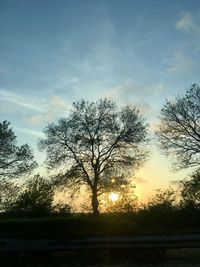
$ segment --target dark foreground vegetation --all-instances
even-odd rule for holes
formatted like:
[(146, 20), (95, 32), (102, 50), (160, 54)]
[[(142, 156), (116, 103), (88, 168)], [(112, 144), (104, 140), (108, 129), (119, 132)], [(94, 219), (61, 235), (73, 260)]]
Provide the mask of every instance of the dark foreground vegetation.
[[(142, 235), (177, 234), (200, 233), (200, 211), (199, 206), (190, 204), (190, 206), (170, 205), (170, 199), (171, 191), (157, 194), (148, 205), (146, 205), (137, 210), (131, 212), (115, 213), (108, 213), (100, 214), (97, 218), (92, 214), (59, 213), (39, 214), (35, 215), (28, 213), (11, 214), (2, 213), (0, 219), (0, 239), (26, 239), (31, 240), (40, 239), (45, 239), (65, 241), (72, 238), (82, 238), (90, 236), (119, 236)], [(165, 251), (157, 249), (139, 250), (126, 249), (110, 250), (106, 249), (96, 251), (92, 250), (72, 251), (38, 252), (0, 253), (1, 266), (33, 266), (37, 267), (42, 266), (66, 266), (111, 267), (115, 266), (120, 267), (140, 266), (142, 267), (159, 266), (170, 267), (168, 266), (183, 267), (197, 267), (199, 263), (199, 250), (195, 249), (175, 251)], [(167, 195), (168, 203), (163, 197)]]
[(0, 254), (1, 266), (4, 267), (10, 266), (39, 267), (69, 267), (73, 266), (80, 267), (82, 266), (93, 267), (158, 267), (162, 266), (163, 267), (199, 267), (200, 257), (200, 249), (183, 249), (179, 250), (167, 250), (165, 254), (161, 258), (158, 250), (145, 251), (138, 256), (137, 252), (133, 251), (108, 251), (110, 250), (99, 251), (65, 252), (60, 251), (52, 253), (20, 253), (16, 254), (12, 253), (10, 255), (6, 254)]
[[(69, 214), (64, 216), (54, 215), (47, 217), (39, 217), (35, 218), (25, 215), (22, 217), (2, 215), (0, 223), (0, 239), (26, 239), (30, 240), (37, 239), (48, 239), (61, 241), (65, 241), (72, 238), (82, 238), (90, 236), (119, 236), (142, 235), (177, 234), (200, 233), (200, 210), (193, 207), (192, 209), (184, 208), (185, 209), (170, 208), (148, 209), (147, 207), (136, 212), (125, 213), (102, 214), (95, 218), (92, 214)], [(167, 267), (171, 266), (180, 267), (195, 267), (199, 266), (200, 256), (199, 249), (187, 249), (174, 250), (152, 249), (113, 249), (93, 250), (83, 249), (79, 251), (62, 251), (46, 252), (42, 251), (24, 252), (0, 252), (0, 266), (24, 266), (28, 267), (51, 266), (66, 267), (71, 266), (106, 267), (128, 267), (133, 266), (148, 267), (152, 266), (156, 267), (161, 266)]]
[(144, 209), (137, 212), (126, 214), (103, 214), (96, 218), (88, 214), (72, 214), (66, 217), (54, 216), (33, 218), (29, 217), (19, 218), (15, 217), (2, 217), (0, 221), (0, 238), (36, 239), (61, 239), (65, 240), (68, 238), (76, 237), (99, 236), (114, 236), (145, 235), (143, 234), (152, 235), (156, 234), (195, 233), (200, 233), (200, 210), (195, 208), (191, 209), (181, 209), (177, 210), (173, 209), (153, 210)]

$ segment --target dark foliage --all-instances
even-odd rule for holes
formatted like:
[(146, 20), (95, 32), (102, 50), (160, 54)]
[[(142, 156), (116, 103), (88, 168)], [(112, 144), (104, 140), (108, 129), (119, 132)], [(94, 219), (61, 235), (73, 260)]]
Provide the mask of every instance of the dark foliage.
[(37, 216), (38, 215), (43, 215), (44, 216), (51, 213), (53, 208), (53, 204), (54, 192), (53, 188), (50, 182), (46, 180), (39, 175), (35, 175), (34, 177), (26, 181), (26, 183), (22, 186), (22, 190), (23, 190), (20, 194), (13, 208), (12, 212), (18, 214)]
[(190, 179), (184, 180), (180, 182), (181, 200), (181, 206), (188, 208), (194, 209), (195, 208), (200, 209), (200, 172), (198, 171), (197, 171), (190, 176)]
[(27, 144), (21, 146), (17, 146), (16, 137), (13, 131), (10, 127), (10, 123), (6, 121), (3, 121), (0, 125), (0, 178), (9, 178), (18, 177), (31, 172), (37, 165), (33, 158), (33, 156), (32, 152), (30, 148)]
[(12, 213), (15, 209), (16, 203), (21, 192), (21, 187), (16, 183), (11, 180), (6, 179), (2, 179), (1, 181), (0, 179), (0, 212), (3, 212), (8, 214)]
[(42, 218), (5, 218), (0, 220), (0, 238), (14, 238), (37, 239), (41, 239), (45, 238), (52, 239), (65, 239), (75, 237), (100, 236), (118, 236), (143, 235), (187, 233), (198, 233), (200, 230), (200, 210), (194, 210), (190, 211), (185, 209), (175, 210), (164, 210), (161, 212), (155, 211), (141, 210), (137, 212), (126, 214), (122, 213), (110, 214), (102, 214), (96, 218), (90, 214), (91, 215), (71, 215), (63, 217), (53, 216)]

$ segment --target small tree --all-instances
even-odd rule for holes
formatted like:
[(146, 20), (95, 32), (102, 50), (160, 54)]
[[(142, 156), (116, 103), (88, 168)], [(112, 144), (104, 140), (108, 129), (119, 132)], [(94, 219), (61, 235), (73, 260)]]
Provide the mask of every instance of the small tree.
[(51, 183), (43, 178), (39, 175), (35, 175), (34, 177), (26, 181), (22, 188), (26, 188), (24, 190), (19, 196), (15, 204), (14, 211), (21, 213), (35, 215), (42, 215), (50, 213), (52, 210), (52, 206), (54, 194), (53, 188)]
[(162, 148), (166, 153), (168, 155), (176, 159), (174, 166), (176, 170), (185, 169), (189, 167), (200, 167), (200, 87), (195, 84), (188, 90), (187, 89), (185, 96), (181, 97), (176, 97), (174, 101), (167, 100), (166, 103), (161, 111), (161, 122), (158, 129), (157, 134), (159, 140)]
[(0, 123), (0, 178), (8, 178), (17, 177), (28, 173), (32, 171), (37, 165), (33, 158), (33, 156), (32, 152), (30, 148), (27, 144), (21, 146), (17, 146), (16, 141), (16, 137), (13, 131), (10, 127), (10, 123), (6, 121), (3, 121), (3, 123)]
[(47, 154), (47, 164), (50, 168), (55, 169), (61, 168), (57, 180), (62, 183), (68, 182), (75, 186), (87, 185), (91, 192), (93, 213), (98, 216), (99, 210), (99, 203), (98, 196), (104, 188), (105, 181), (112, 179), (113, 174), (121, 174), (128, 168), (137, 167), (143, 162), (146, 157), (146, 150), (141, 146), (145, 144), (147, 132), (146, 131), (147, 126), (139, 112), (136, 108), (125, 107), (120, 110), (115, 103), (109, 100), (105, 99), (94, 102), (90, 102), (83, 100), (73, 103), (73, 108), (67, 118), (62, 118), (56, 123), (49, 124), (44, 131), (46, 138), (39, 141), (40, 148), (46, 150)]
[(7, 213), (12, 213), (15, 208), (16, 203), (21, 192), (21, 187), (16, 183), (6, 179), (2, 179), (4, 180), (0, 180), (0, 212)]
[(197, 171), (191, 175), (189, 180), (184, 180), (180, 182), (181, 201), (181, 205), (185, 207), (193, 207), (200, 208), (200, 173)]
[(177, 199), (176, 198), (176, 193), (173, 188), (169, 188), (165, 190), (162, 190), (158, 189), (153, 197), (149, 200), (146, 208), (149, 210), (156, 211), (163, 211), (172, 209), (175, 205)]

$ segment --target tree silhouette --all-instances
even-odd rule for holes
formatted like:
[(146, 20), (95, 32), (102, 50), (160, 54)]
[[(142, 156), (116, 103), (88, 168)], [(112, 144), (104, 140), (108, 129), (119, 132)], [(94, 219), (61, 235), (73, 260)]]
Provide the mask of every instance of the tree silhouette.
[(38, 174), (33, 177), (29, 179), (24, 183), (22, 187), (23, 191), (20, 194), (15, 204), (13, 211), (15, 212), (28, 214), (35, 215), (43, 215), (48, 214), (52, 211), (53, 207), (52, 205), (53, 203), (54, 192), (52, 184), (47, 180), (46, 180)]
[(21, 192), (21, 187), (16, 183), (12, 181), (14, 180), (3, 179), (1, 180), (0, 181), (0, 212), (10, 213), (14, 211), (15, 210), (16, 202)]
[(190, 179), (184, 180), (180, 182), (181, 200), (181, 205), (185, 207), (195, 207), (200, 208), (200, 173), (199, 171), (195, 171), (190, 177)]
[(39, 146), (42, 150), (46, 150), (47, 156), (47, 165), (51, 168), (59, 170), (58, 181), (61, 183), (69, 182), (74, 186), (80, 186), (85, 184), (89, 187), (91, 194), (93, 214), (98, 216), (99, 212), (99, 202), (98, 197), (105, 188), (106, 182), (112, 179), (112, 176), (123, 172), (130, 167), (137, 167), (142, 163), (146, 156), (146, 149), (141, 145), (145, 143), (147, 134), (146, 130), (147, 126), (143, 118), (135, 108), (126, 107), (119, 109), (115, 103), (109, 100), (105, 99), (94, 102), (89, 102), (82, 99), (74, 103), (71, 112), (67, 118), (62, 118), (56, 123), (49, 124), (44, 130), (45, 138), (40, 140)]
[(10, 123), (6, 121), (3, 121), (0, 125), (0, 178), (7, 178), (18, 177), (22, 175), (26, 174), (32, 171), (37, 165), (33, 158), (33, 156), (32, 152), (30, 148), (27, 144), (21, 146), (17, 146), (16, 137), (13, 131), (10, 127)]
[(160, 211), (169, 210), (176, 206), (176, 201), (177, 201), (176, 197), (176, 193), (178, 193), (172, 188), (170, 187), (164, 190), (158, 189), (154, 195), (149, 199), (147, 204), (145, 208), (150, 211)]
[(194, 83), (190, 88), (183, 97), (176, 97), (174, 101), (167, 100), (164, 106), (161, 111), (161, 120), (157, 134), (159, 140), (162, 148), (167, 154), (175, 159), (173, 163), (175, 170), (185, 169), (189, 167), (199, 167), (200, 163), (200, 87)]
[(4, 179), (0, 180), (0, 212), (4, 212), (8, 214), (19, 215), (46, 215), (52, 213), (50, 212), (60, 213), (64, 214), (64, 210), (67, 214), (67, 207), (69, 212), (69, 206), (62, 204), (57, 205), (53, 207), (54, 194), (54, 190), (53, 186), (50, 181), (45, 179), (38, 174), (27, 180), (21, 185), (8, 179)]

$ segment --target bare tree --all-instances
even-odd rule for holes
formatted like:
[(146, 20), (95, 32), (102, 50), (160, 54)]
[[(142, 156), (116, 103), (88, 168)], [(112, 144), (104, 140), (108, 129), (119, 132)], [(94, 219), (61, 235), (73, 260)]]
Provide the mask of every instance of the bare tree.
[(38, 164), (34, 161), (33, 154), (30, 147), (27, 144), (20, 146), (17, 145), (16, 137), (13, 131), (10, 127), (10, 123), (6, 121), (3, 121), (0, 125), (0, 178), (7, 178), (18, 177), (22, 175), (26, 174), (32, 171), (37, 165)]
[(181, 97), (176, 97), (174, 101), (167, 100), (164, 106), (161, 111), (161, 120), (157, 134), (159, 140), (162, 148), (166, 153), (168, 155), (175, 159), (173, 163), (175, 170), (179, 170), (184, 169), (191, 167), (199, 167), (200, 163), (200, 88), (197, 84), (193, 84), (190, 89), (186, 91), (185, 95)]
[(57, 169), (61, 166), (60, 175), (57, 176), (60, 183), (71, 183), (73, 186), (86, 184), (91, 191), (92, 207), (94, 215), (99, 215), (99, 204), (98, 197), (106, 186), (106, 181), (110, 180), (112, 176), (121, 173), (129, 167), (137, 167), (143, 162), (146, 157), (146, 148), (141, 146), (146, 142), (147, 126), (143, 118), (136, 108), (125, 107), (120, 110), (115, 103), (106, 99), (94, 102), (90, 102), (83, 100), (73, 103), (73, 107), (68, 117), (60, 119), (57, 123), (49, 124), (44, 130), (45, 138), (40, 140), (39, 145), (40, 148), (46, 150), (47, 156), (47, 164), (50, 168)]

